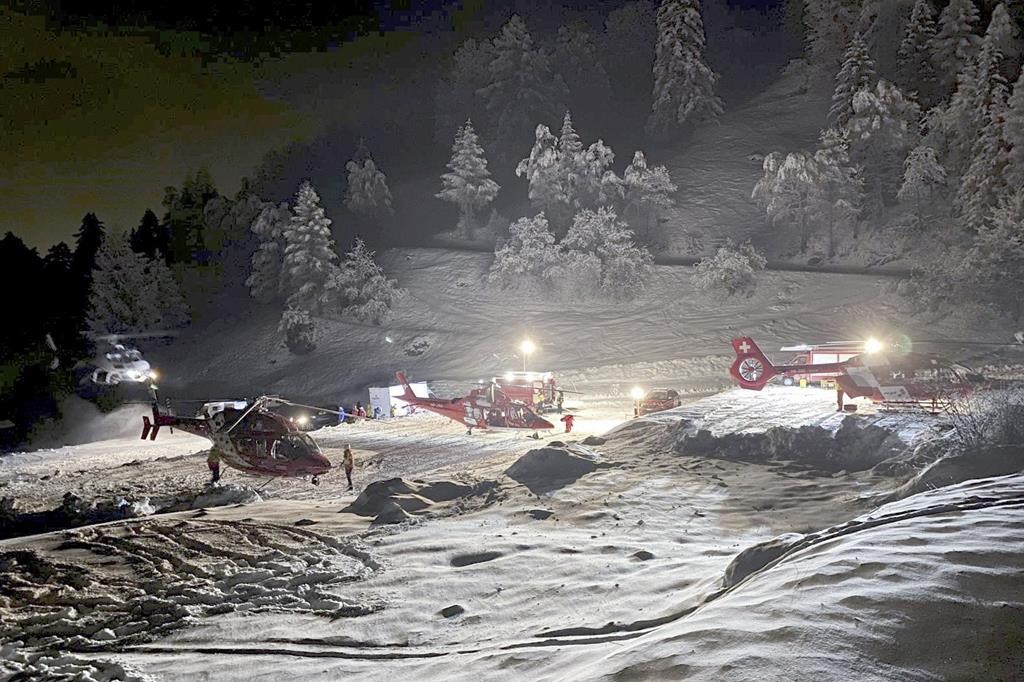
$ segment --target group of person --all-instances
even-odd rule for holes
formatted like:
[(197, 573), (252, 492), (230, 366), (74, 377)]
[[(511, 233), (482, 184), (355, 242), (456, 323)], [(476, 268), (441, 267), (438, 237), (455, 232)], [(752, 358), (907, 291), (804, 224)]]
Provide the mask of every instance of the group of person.
[[(351, 423), (359, 419), (370, 419), (379, 420), (384, 418), (384, 414), (379, 406), (375, 406), (370, 410), (363, 406), (360, 400), (356, 404), (350, 411), (346, 411), (344, 404), (339, 404), (338, 409), (338, 424)], [(398, 408), (396, 404), (391, 404), (389, 417), (393, 418), (398, 416)]]

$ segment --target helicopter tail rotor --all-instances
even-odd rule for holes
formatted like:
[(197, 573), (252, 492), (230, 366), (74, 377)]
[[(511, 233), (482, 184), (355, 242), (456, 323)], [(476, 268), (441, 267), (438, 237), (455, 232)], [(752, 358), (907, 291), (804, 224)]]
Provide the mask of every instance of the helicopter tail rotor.
[(775, 368), (752, 339), (748, 337), (741, 337), (732, 340), (732, 345), (736, 354), (736, 358), (730, 369), (730, 373), (742, 388), (753, 390), (761, 390), (770, 379), (777, 374)]

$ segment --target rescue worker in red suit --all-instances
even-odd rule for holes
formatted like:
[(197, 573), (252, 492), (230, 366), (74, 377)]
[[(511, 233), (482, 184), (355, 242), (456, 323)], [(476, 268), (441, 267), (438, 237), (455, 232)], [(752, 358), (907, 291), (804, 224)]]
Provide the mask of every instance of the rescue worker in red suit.
[(565, 424), (565, 433), (570, 433), (572, 430), (574, 420), (574, 416), (571, 414), (567, 414), (559, 420)]

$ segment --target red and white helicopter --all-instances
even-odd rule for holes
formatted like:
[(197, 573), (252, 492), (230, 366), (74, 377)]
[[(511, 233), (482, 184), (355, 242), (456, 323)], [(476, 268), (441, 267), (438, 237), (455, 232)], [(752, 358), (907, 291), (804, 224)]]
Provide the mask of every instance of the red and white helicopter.
[(867, 341), (862, 352), (842, 361), (814, 364), (773, 364), (750, 337), (742, 337), (731, 340), (736, 357), (729, 372), (743, 389), (761, 390), (771, 378), (778, 376), (815, 374), (821, 376), (834, 376), (838, 390), (850, 397), (866, 397), (876, 402), (892, 405), (929, 405), (934, 407), (965, 396), (989, 384), (985, 378), (963, 365), (952, 363), (936, 355), (886, 349), (884, 344), (874, 340)]
[(320, 476), (329, 472), (333, 467), (317, 444), (290, 419), (271, 410), (271, 406), (292, 403), (271, 397), (261, 397), (251, 404), (231, 402), (213, 414), (194, 417), (182, 417), (161, 412), (157, 402), (153, 403), (152, 422), (149, 416), (143, 416), (142, 439), (155, 440), (161, 427), (179, 428), (183, 431), (209, 439), (223, 463), (242, 472), (271, 477), (312, 477), (311, 482), (318, 485)]
[(555, 426), (535, 413), (530, 405), (510, 398), (493, 382), (486, 386), (473, 389), (466, 396), (447, 399), (435, 398), (422, 398), (415, 395), (403, 372), (398, 372), (395, 376), (404, 389), (400, 399), (412, 405), (428, 410), (449, 418), (466, 426), (471, 436), (473, 428), (484, 430), (526, 429), (534, 431), (551, 429)]

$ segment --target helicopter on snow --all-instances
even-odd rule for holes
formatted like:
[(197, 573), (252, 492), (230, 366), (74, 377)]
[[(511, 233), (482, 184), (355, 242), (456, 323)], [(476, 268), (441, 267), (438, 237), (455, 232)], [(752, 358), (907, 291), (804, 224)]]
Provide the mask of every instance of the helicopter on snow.
[(773, 364), (750, 337), (740, 337), (731, 341), (736, 357), (729, 371), (742, 389), (761, 390), (772, 377), (810, 374), (834, 377), (838, 389), (850, 397), (866, 397), (876, 402), (891, 406), (930, 405), (934, 407), (968, 395), (978, 389), (990, 385), (987, 379), (964, 365), (956, 364), (930, 353), (903, 352), (886, 350), (883, 343), (873, 340), (865, 343), (862, 352), (840, 361), (813, 364), (801, 363), (778, 365)]
[(554, 425), (535, 413), (530, 405), (511, 398), (493, 382), (487, 386), (473, 389), (465, 396), (446, 399), (432, 397), (422, 398), (415, 395), (403, 372), (398, 372), (395, 376), (404, 389), (401, 399), (416, 407), (422, 408), (449, 418), (466, 426), (470, 435), (473, 429), (492, 430), (524, 429), (533, 431), (553, 429)]
[(223, 463), (242, 472), (271, 477), (300, 477), (311, 476), (311, 482), (318, 485), (320, 477), (332, 470), (332, 465), (316, 443), (292, 420), (271, 410), (274, 405), (297, 405), (276, 397), (263, 396), (249, 404), (245, 401), (225, 401), (216, 404), (216, 409), (203, 409), (196, 417), (185, 417), (161, 412), (157, 401), (152, 404), (152, 421), (149, 416), (143, 416), (142, 440), (155, 440), (161, 427), (178, 428), (183, 431), (209, 439)]

